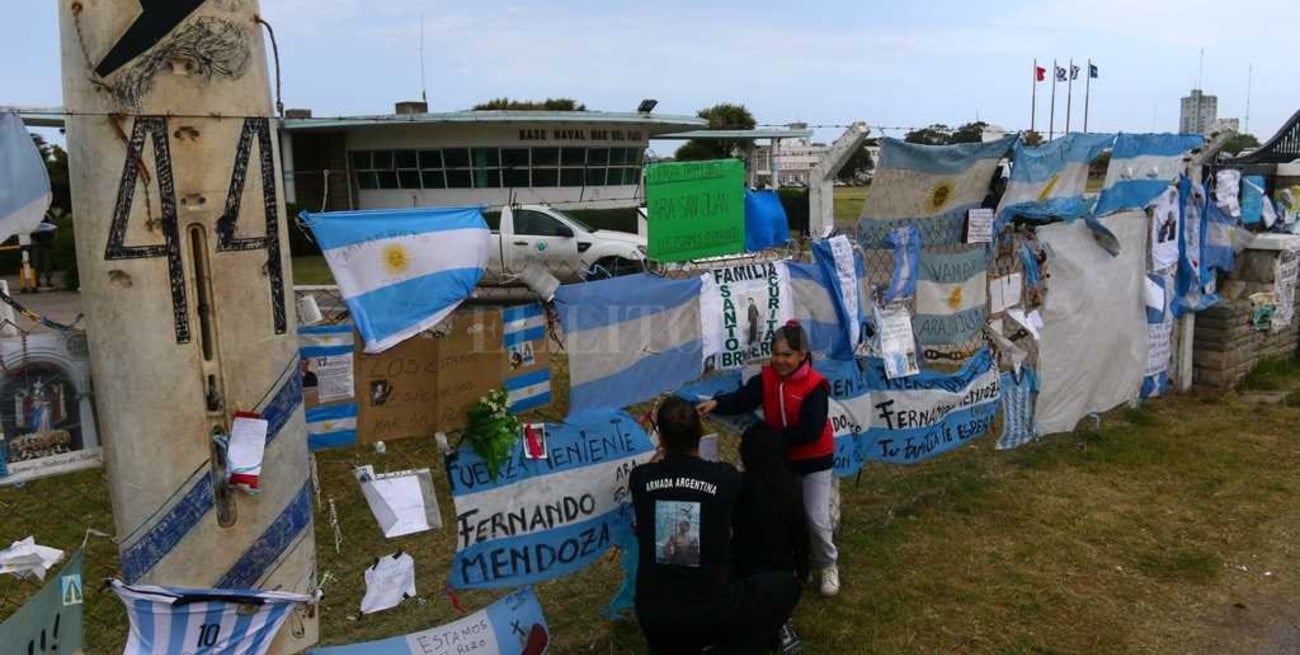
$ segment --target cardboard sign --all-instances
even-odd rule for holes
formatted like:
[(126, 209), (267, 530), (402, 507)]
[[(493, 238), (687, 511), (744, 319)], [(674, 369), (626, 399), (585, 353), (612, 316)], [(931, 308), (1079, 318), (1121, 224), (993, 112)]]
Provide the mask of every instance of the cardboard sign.
[(645, 167), (645, 177), (648, 229), (648, 257), (661, 262), (674, 262), (742, 252), (745, 247), (744, 186), (745, 174), (743, 161), (735, 159), (654, 164)]
[(356, 376), (360, 409), (358, 421), (359, 440), (364, 443), (399, 438), (430, 435), (438, 431), (448, 431), (465, 427), (467, 410), (486, 392), (501, 385), (508, 363), (501, 345), (502, 324), (499, 310), (467, 307), (431, 331), (422, 333), (382, 353), (358, 355)]
[(0, 644), (4, 644), (6, 653), (65, 653), (75, 655), (83, 652), (83, 621), (85, 589), (82, 576), (83, 552), (79, 550), (71, 557), (69, 562), (56, 576), (52, 577), (34, 597), (0, 624)]

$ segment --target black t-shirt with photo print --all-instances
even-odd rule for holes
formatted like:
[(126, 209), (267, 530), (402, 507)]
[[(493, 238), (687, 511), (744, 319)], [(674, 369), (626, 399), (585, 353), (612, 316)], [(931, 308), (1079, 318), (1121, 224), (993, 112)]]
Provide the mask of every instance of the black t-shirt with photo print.
[(731, 464), (705, 461), (697, 457), (669, 454), (660, 462), (643, 464), (632, 471), (630, 481), (639, 547), (639, 565), (637, 577), (636, 612), (642, 624), (650, 627), (686, 630), (707, 629), (725, 622), (735, 611), (739, 600), (738, 588), (732, 571), (731, 534), (736, 505), (742, 490), (741, 476)]

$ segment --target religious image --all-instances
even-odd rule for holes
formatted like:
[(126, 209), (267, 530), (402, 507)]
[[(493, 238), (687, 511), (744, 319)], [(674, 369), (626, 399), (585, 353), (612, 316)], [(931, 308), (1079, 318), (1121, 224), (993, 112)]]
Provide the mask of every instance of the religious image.
[(546, 430), (544, 423), (525, 423), (523, 427), (523, 437), (525, 458), (530, 460), (543, 459), (547, 458)]
[(658, 500), (655, 505), (655, 523), (656, 563), (674, 566), (700, 567), (700, 504), (696, 502)]
[(32, 365), (20, 371), (12, 372), (5, 381), (0, 397), (0, 413), (3, 417), (4, 431), (7, 438), (7, 459), (10, 464), (52, 455), (80, 450), (83, 446), (81, 437), (75, 390), (70, 381), (59, 371), (52, 367), (41, 365)]

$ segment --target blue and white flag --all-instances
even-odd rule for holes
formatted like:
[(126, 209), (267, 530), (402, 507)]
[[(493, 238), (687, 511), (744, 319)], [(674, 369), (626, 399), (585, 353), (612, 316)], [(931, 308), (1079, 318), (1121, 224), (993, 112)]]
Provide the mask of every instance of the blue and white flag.
[(197, 655), (263, 655), (268, 652), (276, 634), (297, 604), (313, 602), (312, 596), (275, 591), (176, 588), (147, 585), (127, 585), (118, 580), (110, 580), (111, 587), (126, 607), (130, 630), (123, 655), (152, 655), (178, 653)]
[(315, 648), (308, 651), (308, 655), (457, 655), (470, 652), (475, 655), (543, 655), (549, 646), (550, 638), (549, 630), (539, 602), (531, 588), (526, 587), (504, 597), (483, 609), (437, 627), (391, 638), (348, 645)]
[(698, 377), (704, 364), (700, 303), (702, 279), (668, 280), (658, 276), (639, 274), (599, 281), (560, 286), (555, 300), (564, 334), (570, 369), (570, 413), (624, 407), (650, 399)]
[[(863, 327), (866, 321), (865, 300), (862, 295), (865, 276), (865, 264), (860, 253), (856, 252), (848, 238), (841, 234), (830, 239), (816, 241), (813, 245), (813, 256), (822, 279), (829, 288), (829, 296), (833, 304), (838, 325), (838, 339), (826, 353), (830, 358), (851, 359), (855, 350), (862, 339)], [(796, 296), (796, 316), (799, 316), (798, 307), (799, 288), (795, 286), (795, 276), (792, 271), (792, 287)]]
[(492, 237), (479, 208), (421, 208), (396, 210), (373, 210), (301, 214), (320, 246), (341, 293), (364, 340), (366, 353), (379, 353), (440, 322), (467, 298), (485, 273)]
[(1036, 147), (1027, 147), (1023, 140), (1017, 140), (1014, 149), (1014, 162), (1005, 192), (998, 207), (998, 225), (1017, 217), (1037, 222), (1043, 222), (1055, 219), (1072, 220), (1085, 215), (1091, 210), (1091, 203), (1085, 197), (1090, 162), (1097, 158), (1103, 150), (1115, 141), (1114, 135), (1071, 133), (1060, 138)]
[(1202, 260), (1203, 267), (1229, 272), (1235, 268), (1235, 251), (1233, 246), (1237, 229), (1236, 220), (1225, 210), (1213, 202), (1207, 202), (1204, 208), (1205, 218), (1205, 231), (1203, 235)]
[(624, 412), (608, 410), (568, 417), (566, 424), (545, 424), (546, 459), (526, 459), (522, 439), (514, 455), (503, 464), (493, 480), (484, 461), (466, 444), (450, 462), (448, 468), (457, 519), (456, 528), (457, 549), (452, 561), (451, 585), (463, 589), (514, 587), (568, 575), (593, 563), (611, 546), (622, 542), (630, 533), (632, 521), (631, 499), (627, 486), (629, 471), (652, 456), (655, 447), (635, 419)]
[(1039, 390), (1037, 372), (1032, 367), (1022, 366), (1018, 373), (1011, 371), (1003, 371), (1000, 378), (1003, 415), (1002, 424), (1002, 433), (997, 442), (996, 449), (1003, 450), (1018, 448), (1038, 438), (1034, 422), (1034, 412), (1035, 400)]
[(1178, 183), (1180, 210), (1179, 262), (1176, 271), (1176, 295), (1171, 305), (1175, 318), (1186, 312), (1197, 312), (1216, 304), (1218, 299), (1213, 292), (1214, 273), (1203, 266), (1203, 250), (1204, 236), (1207, 229), (1205, 213), (1206, 196), (1204, 188), (1200, 183), (1193, 184), (1186, 175), (1181, 175)]
[(893, 268), (888, 287), (884, 290), (883, 299), (884, 304), (914, 297), (916, 290), (917, 269), (921, 250), (921, 237), (917, 225), (912, 224), (894, 228), (886, 237), (886, 241), (892, 250), (892, 260)]
[(1184, 158), (1189, 152), (1203, 144), (1204, 138), (1199, 135), (1177, 134), (1119, 134), (1116, 139), (1103, 188), (1093, 214), (1098, 217), (1122, 211), (1144, 209), (1177, 179), (1184, 169)]
[(0, 243), (15, 235), (26, 235), (32, 233), (40, 224), (51, 203), (52, 195), (47, 169), (41, 154), (19, 116), (13, 111), (0, 112)]
[(310, 400), (305, 410), (308, 435), (308, 444), (311, 451), (350, 446), (356, 444), (358, 407), (355, 398), (354, 355), (353, 326), (349, 323), (330, 325), (299, 326), (298, 333), (304, 392)]
[(1263, 205), (1268, 200), (1265, 191), (1265, 178), (1260, 175), (1244, 175), (1241, 177), (1240, 194), (1241, 220), (1243, 224), (1248, 225), (1260, 224), (1263, 220), (1264, 209)]
[(1142, 398), (1158, 397), (1168, 392), (1170, 383), (1168, 374), (1172, 352), (1171, 344), (1174, 316), (1170, 306), (1174, 293), (1174, 283), (1172, 275), (1165, 273), (1148, 273), (1145, 282), (1145, 300), (1148, 340), (1148, 356), (1140, 393)]
[(305, 415), (307, 426), (309, 450), (313, 452), (331, 448), (351, 447), (357, 443), (357, 428), (358, 406), (355, 402), (345, 403), (306, 408)]
[(552, 402), (550, 367), (536, 368), (536, 350), (543, 346), (546, 335), (546, 313), (539, 303), (505, 308), (502, 312), (503, 328), (503, 346), (507, 352), (511, 373), (504, 379), (504, 386), (508, 394), (509, 412), (518, 413), (546, 406)]
[(985, 247), (975, 246), (959, 252), (947, 252), (923, 251), (920, 261), (913, 326), (917, 341), (923, 346), (963, 346), (981, 335), (987, 316), (987, 257)]
[(999, 162), (1017, 137), (1011, 135), (995, 141), (941, 146), (918, 145), (890, 138), (882, 139), (882, 147), (871, 189), (858, 224), (858, 239), (863, 249), (877, 249), (889, 247), (885, 237), (895, 228), (913, 223), (917, 225), (925, 246), (958, 244), (964, 242), (965, 223), (969, 209), (979, 208), (984, 201)]

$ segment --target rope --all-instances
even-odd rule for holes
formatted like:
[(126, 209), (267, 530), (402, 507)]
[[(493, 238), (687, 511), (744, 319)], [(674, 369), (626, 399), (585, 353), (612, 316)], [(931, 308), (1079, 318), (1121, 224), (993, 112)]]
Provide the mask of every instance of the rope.
[(84, 318), (84, 314), (79, 313), (71, 323), (66, 324), (55, 321), (43, 315), (38, 314), (28, 309), (4, 292), (0, 290), (0, 301), (10, 306), (24, 318), (54, 330), (64, 332), (77, 330), (76, 325)]
[(277, 42), (271, 24), (259, 16), (254, 16), (255, 21), (265, 27), (270, 39), (272, 47), (275, 70), (275, 88), (276, 102), (275, 104), (277, 115), (283, 118), (284, 114), (284, 104), (282, 100), (281, 89), (281, 69)]

